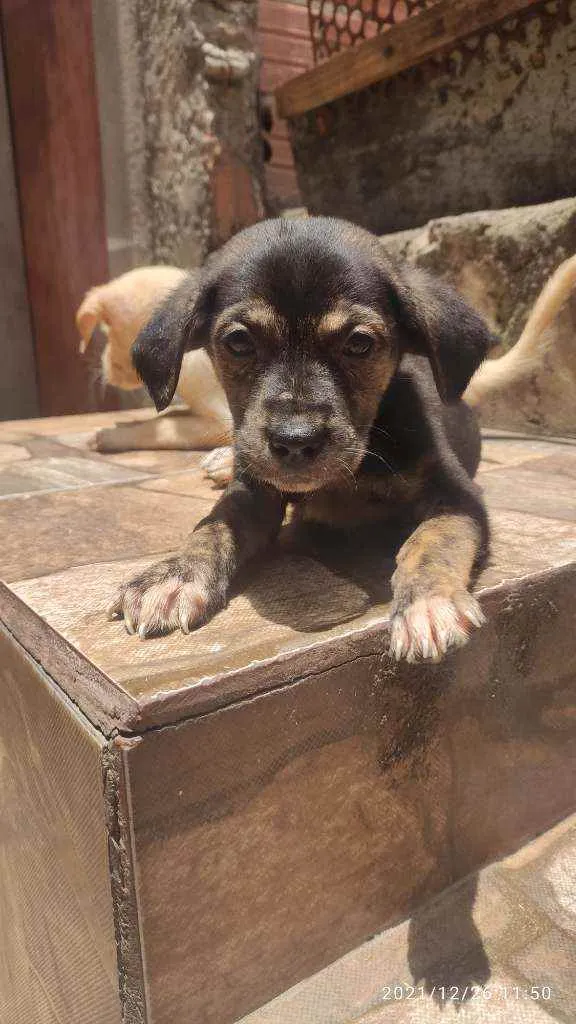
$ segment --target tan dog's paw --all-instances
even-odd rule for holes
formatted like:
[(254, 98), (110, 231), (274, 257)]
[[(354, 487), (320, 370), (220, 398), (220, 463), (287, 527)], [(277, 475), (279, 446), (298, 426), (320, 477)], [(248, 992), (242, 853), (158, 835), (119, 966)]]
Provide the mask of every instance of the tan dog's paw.
[(125, 450), (127, 439), (117, 427), (103, 428), (98, 431), (89, 442), (88, 447), (93, 450), (104, 453), (111, 453)]
[(404, 610), (393, 612), (391, 619), (389, 653), (397, 660), (405, 659), (409, 662), (424, 660), (438, 661), (452, 648), (465, 645), (473, 628), (480, 627), (486, 620), (478, 602), (468, 591), (462, 590), (450, 596), (431, 596), (418, 598)]
[(232, 447), (219, 447), (210, 452), (201, 460), (200, 465), (211, 480), (222, 486), (226, 485), (232, 480), (234, 466), (233, 451)]
[(123, 618), (128, 633), (137, 634), (143, 639), (166, 634), (180, 628), (185, 634), (201, 625), (225, 604), (225, 595), (213, 586), (208, 569), (204, 562), (183, 558), (174, 558), (153, 566), (137, 576), (122, 588), (107, 610), (108, 619)]

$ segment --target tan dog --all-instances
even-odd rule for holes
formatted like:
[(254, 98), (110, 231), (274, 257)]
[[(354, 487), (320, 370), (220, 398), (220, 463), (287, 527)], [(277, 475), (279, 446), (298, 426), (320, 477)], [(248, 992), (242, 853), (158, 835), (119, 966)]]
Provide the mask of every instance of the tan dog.
[[(576, 358), (574, 352), (573, 319), (569, 316), (566, 320), (560, 315), (576, 284), (576, 255), (562, 262), (548, 280), (534, 305), (518, 342), (502, 357), (485, 361), (474, 375), (464, 395), (464, 400), (476, 410), (482, 423), (509, 429), (562, 434), (574, 432), (574, 407), (573, 398), (576, 388)], [(553, 335), (547, 331), (558, 318)]]
[[(175, 267), (155, 266), (132, 270), (103, 285), (92, 288), (86, 295), (76, 314), (76, 323), (81, 336), (80, 351), (85, 352), (96, 329), (100, 327), (106, 335), (107, 341), (102, 356), (102, 373), (107, 383), (125, 390), (137, 389), (143, 386), (132, 365), (130, 351), (133, 342), (156, 308), (187, 276), (186, 272)], [(207, 354), (201, 350), (188, 354), (184, 361), (177, 389), (178, 395), (190, 410), (190, 415), (162, 415), (146, 421), (125, 424), (99, 431), (95, 439), (95, 448), (106, 452), (141, 449), (201, 449), (229, 443), (231, 439), (231, 420), (227, 402)], [(226, 479), (231, 470), (231, 458), (229, 448), (210, 458), (214, 479)], [(219, 465), (223, 455), (225, 472), (222, 478)]]

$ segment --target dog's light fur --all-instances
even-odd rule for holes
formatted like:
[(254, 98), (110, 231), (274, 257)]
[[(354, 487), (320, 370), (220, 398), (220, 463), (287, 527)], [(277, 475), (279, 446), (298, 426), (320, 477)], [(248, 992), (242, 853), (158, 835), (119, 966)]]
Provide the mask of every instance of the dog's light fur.
[(485, 361), (476, 372), (465, 393), (464, 400), (478, 412), (481, 421), (490, 415), (490, 421), (507, 427), (510, 417), (509, 403), (516, 406), (516, 419), (510, 426), (522, 425), (522, 408), (526, 403), (526, 392), (538, 391), (541, 405), (545, 406), (548, 392), (553, 407), (540, 409), (542, 420), (556, 419), (558, 401), (563, 402), (557, 386), (550, 390), (550, 373), (560, 385), (567, 375), (563, 370), (561, 352), (552, 352), (556, 337), (546, 331), (556, 319), (569, 298), (576, 284), (576, 256), (572, 256), (559, 266), (546, 283), (532, 309), (518, 342), (502, 357)]
[[(225, 395), (205, 351), (201, 349), (185, 355), (176, 393), (188, 408), (190, 415), (163, 414), (153, 419), (103, 430), (96, 435), (95, 445), (101, 452), (140, 449), (189, 449), (216, 448), (204, 460), (206, 470), (213, 479), (221, 483), (227, 482), (232, 472), (232, 451), (227, 446), (231, 439), (231, 419)], [(186, 272), (176, 267), (150, 266), (130, 271), (88, 292), (77, 312), (76, 321), (81, 337), (81, 351), (85, 351), (96, 328), (100, 327), (106, 334), (107, 342), (102, 357), (102, 372), (107, 382), (126, 391), (142, 386), (132, 366), (130, 352), (133, 342), (158, 305), (184, 278)], [(556, 318), (576, 285), (576, 255), (560, 265), (544, 287), (533, 308), (517, 345), (502, 357), (484, 362), (472, 379), (464, 395), (465, 401), (476, 409), (481, 419), (483, 410), (506, 402), (506, 396), (527, 380), (537, 378), (544, 370), (544, 358), (551, 343), (545, 332)]]
[[(106, 343), (102, 356), (102, 374), (107, 383), (125, 390), (136, 389), (143, 386), (131, 364), (130, 351), (134, 340), (157, 306), (186, 277), (186, 272), (176, 267), (152, 266), (132, 270), (103, 285), (92, 288), (86, 295), (76, 314), (76, 323), (81, 336), (80, 349), (85, 352), (96, 329), (100, 327), (106, 335)], [(186, 354), (176, 393), (188, 408), (190, 415), (164, 414), (153, 419), (102, 430), (95, 436), (95, 447), (102, 452), (142, 449), (202, 449), (227, 444), (231, 439), (231, 420), (225, 395), (215, 375), (210, 359), (202, 349)], [(219, 479), (219, 467), (214, 464), (214, 476)]]

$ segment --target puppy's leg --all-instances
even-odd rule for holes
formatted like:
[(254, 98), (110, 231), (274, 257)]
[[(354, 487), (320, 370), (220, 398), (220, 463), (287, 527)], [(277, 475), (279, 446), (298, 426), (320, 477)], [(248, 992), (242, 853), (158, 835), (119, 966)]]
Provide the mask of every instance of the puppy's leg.
[(154, 565), (137, 576), (122, 588), (108, 610), (109, 618), (123, 617), (128, 631), (139, 634), (141, 638), (167, 633), (179, 628), (186, 633), (204, 623), (226, 604), (231, 584), (239, 568), (249, 559), (265, 548), (278, 532), (284, 515), (285, 502), (274, 489), (234, 481), (229, 487), (208, 517), (200, 523), (190, 537), (186, 548), (181, 554)]
[(230, 427), (228, 422), (214, 419), (196, 417), (191, 414), (169, 414), (140, 422), (125, 424), (101, 430), (95, 435), (94, 446), (99, 452), (115, 452), (135, 450), (176, 450), (203, 449), (221, 445), (230, 438)]
[(439, 660), (450, 647), (459, 646), (466, 642), (473, 627), (478, 627), (486, 620), (477, 601), (468, 590), (472, 570), (483, 545), (482, 528), (480, 523), (466, 513), (444, 513), (422, 522), (398, 552), (396, 570), (392, 578), (393, 598), (390, 634), (390, 654), (400, 661), (401, 657), (413, 662), (421, 658)]

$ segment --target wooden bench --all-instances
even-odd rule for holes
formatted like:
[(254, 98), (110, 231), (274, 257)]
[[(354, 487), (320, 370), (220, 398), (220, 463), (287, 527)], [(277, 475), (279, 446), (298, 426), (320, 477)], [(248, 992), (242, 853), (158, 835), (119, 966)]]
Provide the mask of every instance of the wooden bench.
[(396, 666), (386, 656), (389, 563), (369, 541), (289, 538), (246, 581), (227, 609), (197, 633), (141, 642), (103, 614), (115, 586), (135, 568), (175, 548), (215, 499), (193, 453), (129, 453), (102, 457), (87, 446), (94, 429), (120, 417), (109, 415), (7, 423), (0, 428), (1, 617), (0, 690), (0, 913), (5, 937), (0, 963), (0, 1020), (15, 1024), (143, 1024), (229, 1024), (411, 912), (431, 895), (518, 846), (573, 811), (576, 776), (574, 587), (576, 580), (576, 448), (572, 443), (504, 438), (487, 439), (481, 475), (495, 530), (493, 559), (478, 583), (489, 624), (465, 648), (438, 665)]

